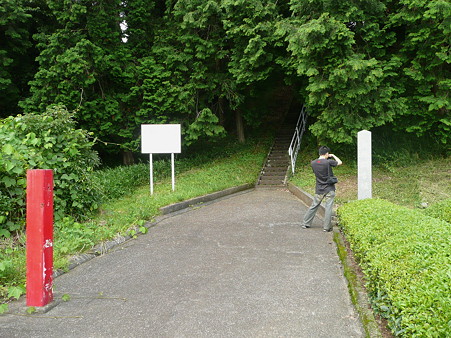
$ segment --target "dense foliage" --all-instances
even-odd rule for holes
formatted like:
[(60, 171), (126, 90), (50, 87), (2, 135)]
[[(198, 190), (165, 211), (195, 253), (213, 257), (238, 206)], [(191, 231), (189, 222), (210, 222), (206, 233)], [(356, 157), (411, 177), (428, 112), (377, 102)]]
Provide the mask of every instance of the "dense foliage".
[(293, 16), (281, 23), (279, 30), (288, 40), (288, 48), (294, 59), (289, 62), (299, 75), (307, 76), (309, 83), (307, 87), (308, 103), (318, 121), (311, 127), (314, 134), (325, 136), (340, 142), (350, 142), (357, 131), (392, 122), (395, 126), (404, 130), (422, 133), (433, 131), (444, 143), (449, 137), (449, 102), (450, 77), (446, 67), (451, 61), (449, 52), (451, 3), (443, 1), (381, 1), (367, 0), (358, 2), (341, 1), (337, 2), (323, 1), (292, 1)]
[(91, 148), (93, 144), (90, 135), (86, 132), (76, 128), (76, 124), (71, 115), (61, 105), (48, 108), (42, 115), (30, 114), (9, 117), (0, 121), (0, 235), (9, 236), (11, 232), (23, 229), (25, 218), (25, 209), (26, 175), (28, 169), (53, 169), (54, 175), (54, 191), (55, 219), (67, 214), (77, 217), (97, 208), (98, 193), (91, 183), (89, 174), (99, 162), (97, 155)]
[(419, 211), (395, 205), (387, 201), (374, 199), (366, 199), (345, 204), (338, 209), (340, 222), (352, 249), (360, 264), (366, 277), (368, 289), (374, 309), (389, 321), (389, 326), (397, 336), (410, 337), (446, 337), (451, 331), (451, 290), (449, 280), (451, 272), (451, 225), (444, 221), (426, 216)]
[(226, 131), (236, 130), (240, 139), (244, 139), (244, 131), (286, 110), (290, 102), (306, 102), (312, 115), (310, 128), (317, 137), (347, 143), (354, 142), (356, 131), (388, 124), (397, 129), (420, 134), (431, 133), (444, 144), (449, 141), (450, 129), (450, 52), (451, 3), (441, 0), (296, 1), (292, 0), (126, 0), (105, 1), (36, 0), (0, 0), (0, 115), (7, 116), (21, 110), (42, 113), (49, 104), (62, 103), (76, 113), (75, 118), (81, 127), (95, 133), (106, 146), (117, 144), (122, 150), (137, 151), (140, 123), (182, 123), (186, 141), (193, 143), (200, 139), (222, 137)]

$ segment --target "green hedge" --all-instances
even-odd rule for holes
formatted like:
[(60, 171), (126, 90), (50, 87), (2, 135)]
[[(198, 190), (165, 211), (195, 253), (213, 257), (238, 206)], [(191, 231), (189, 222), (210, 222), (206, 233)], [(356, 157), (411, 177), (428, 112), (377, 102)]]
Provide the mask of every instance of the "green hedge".
[(429, 216), (443, 220), (449, 223), (451, 223), (451, 198), (450, 198), (434, 204), (424, 210), (424, 213)]
[(367, 280), (367, 286), (374, 310), (388, 319), (390, 329), (398, 336), (444, 337), (451, 336), (451, 225), (445, 221), (430, 217), (417, 210), (412, 210), (396, 205), (384, 200), (368, 199), (344, 204), (338, 211), (341, 226), (351, 247), (361, 266)]

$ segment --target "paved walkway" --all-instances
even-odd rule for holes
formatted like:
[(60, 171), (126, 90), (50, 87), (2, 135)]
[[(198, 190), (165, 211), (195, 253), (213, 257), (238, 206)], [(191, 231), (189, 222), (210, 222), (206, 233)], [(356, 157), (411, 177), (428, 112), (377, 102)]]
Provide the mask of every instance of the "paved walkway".
[(23, 316), (11, 314), (0, 316), (0, 337), (347, 337), (364, 337), (363, 330), (350, 300), (332, 234), (323, 232), (320, 221), (316, 220), (312, 229), (300, 229), (300, 220), (307, 208), (292, 193), (282, 190), (252, 190), (226, 197), (198, 208), (174, 214), (160, 221), (146, 233), (117, 247), (111, 252), (95, 258), (56, 278), (54, 282), (55, 299), (66, 293), (72, 298), (58, 305), (46, 313)]

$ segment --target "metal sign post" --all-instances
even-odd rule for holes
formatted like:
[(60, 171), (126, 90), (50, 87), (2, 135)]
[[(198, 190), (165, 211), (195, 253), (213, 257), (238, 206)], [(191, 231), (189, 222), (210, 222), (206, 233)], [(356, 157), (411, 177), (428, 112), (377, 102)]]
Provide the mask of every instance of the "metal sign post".
[(174, 157), (174, 153), (171, 153), (171, 170), (172, 186), (172, 191), (175, 191), (175, 170)]
[(171, 154), (171, 167), (172, 187), (172, 191), (175, 191), (175, 174), (174, 153), (181, 153), (181, 124), (166, 124), (154, 125), (146, 124), (141, 126), (141, 153), (149, 153), (150, 167), (150, 193), (153, 194), (153, 162), (152, 154), (161, 153)]
[(149, 158), (150, 174), (150, 192), (152, 196), (153, 194), (153, 158), (152, 154), (149, 154)]

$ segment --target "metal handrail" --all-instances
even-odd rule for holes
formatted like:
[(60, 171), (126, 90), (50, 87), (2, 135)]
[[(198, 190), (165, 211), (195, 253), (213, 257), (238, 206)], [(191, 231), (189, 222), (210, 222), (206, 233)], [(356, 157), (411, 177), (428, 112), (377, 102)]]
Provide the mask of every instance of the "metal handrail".
[(298, 119), (293, 137), (289, 147), (288, 151), (291, 161), (291, 166), (292, 172), (294, 175), (297, 156), (300, 146), (303, 134), (305, 130), (307, 118), (308, 113), (306, 107), (303, 105)]

